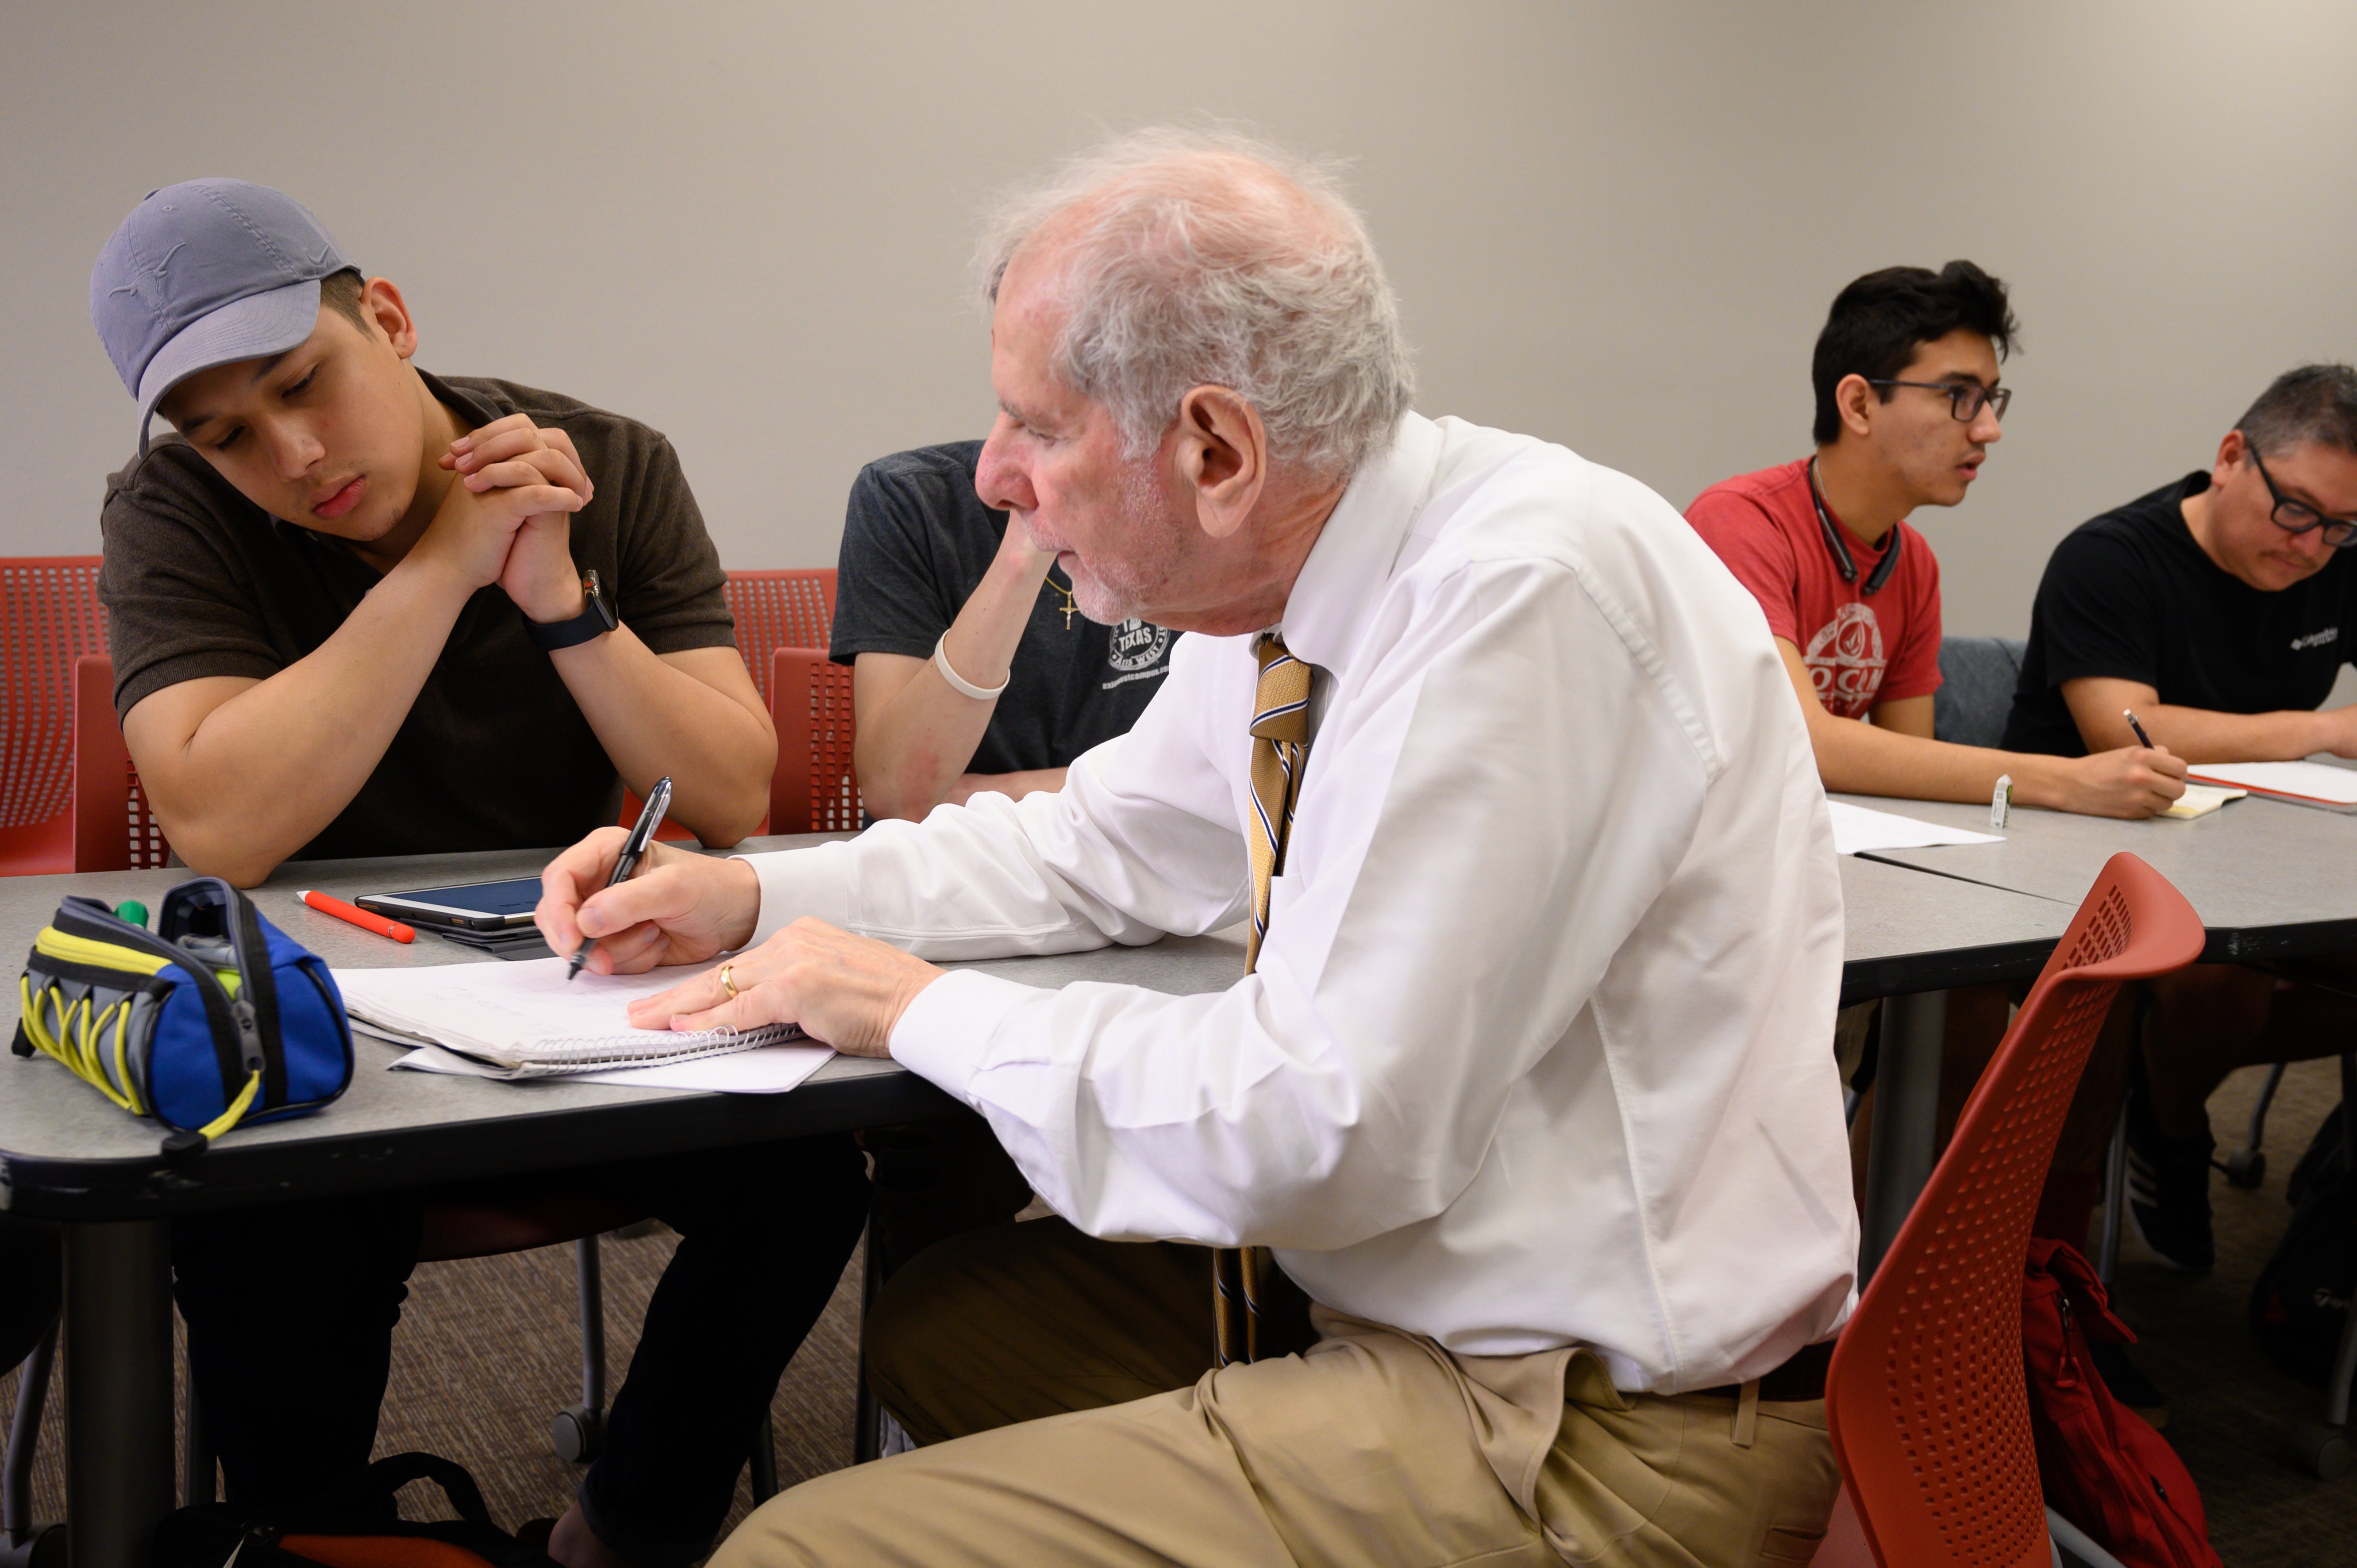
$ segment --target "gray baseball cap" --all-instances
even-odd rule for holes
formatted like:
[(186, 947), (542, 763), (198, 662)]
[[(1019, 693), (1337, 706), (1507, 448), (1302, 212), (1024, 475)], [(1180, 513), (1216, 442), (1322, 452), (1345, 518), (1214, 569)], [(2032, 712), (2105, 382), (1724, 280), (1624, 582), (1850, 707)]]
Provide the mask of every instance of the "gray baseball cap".
[(274, 188), (230, 178), (202, 178), (155, 190), (128, 216), (101, 249), (91, 278), (92, 321), (117, 371), (137, 403), (136, 437), (144, 456), (155, 406), (172, 387), (190, 375), (217, 365), (284, 352), (307, 340), (317, 322), (321, 279), (353, 265), (307, 209)]

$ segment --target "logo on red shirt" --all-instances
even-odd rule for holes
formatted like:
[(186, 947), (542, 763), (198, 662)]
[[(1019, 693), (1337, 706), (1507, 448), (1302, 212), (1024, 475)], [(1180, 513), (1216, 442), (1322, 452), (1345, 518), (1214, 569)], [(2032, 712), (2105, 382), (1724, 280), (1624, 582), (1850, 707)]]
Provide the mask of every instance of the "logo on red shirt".
[(1857, 717), (1868, 711), (1883, 680), (1887, 661), (1879, 626), (1872, 607), (1861, 601), (1839, 605), (1833, 619), (1816, 632), (1803, 657), (1822, 705), (1840, 717)]

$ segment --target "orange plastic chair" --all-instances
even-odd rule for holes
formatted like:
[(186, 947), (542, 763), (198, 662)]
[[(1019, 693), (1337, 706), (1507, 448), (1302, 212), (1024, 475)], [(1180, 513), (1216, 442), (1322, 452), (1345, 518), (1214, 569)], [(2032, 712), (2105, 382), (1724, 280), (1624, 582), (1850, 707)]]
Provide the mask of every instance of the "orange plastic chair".
[(71, 869), (77, 873), (160, 867), (168, 865), (170, 849), (127, 751), (113, 708), (111, 659), (86, 655), (73, 662)]
[(837, 572), (833, 568), (732, 571), (726, 574), (726, 595), (736, 626), (737, 647), (765, 702), (774, 707), (771, 684), (774, 650), (784, 648), (825, 650), (829, 645), (836, 593)]
[(770, 688), (770, 708), (780, 755), (772, 783), (769, 832), (777, 834), (858, 831), (861, 805), (853, 765), (854, 721), (851, 667), (833, 663), (823, 649), (777, 648)]
[[(836, 585), (836, 569), (758, 569), (727, 572), (724, 591), (735, 623), (737, 649), (775, 722), (776, 703), (773, 689), (774, 652), (782, 648), (825, 650), (829, 645)], [(626, 828), (633, 825), (644, 802), (632, 791), (627, 791), (619, 824)], [(694, 838), (685, 829), (666, 822), (656, 836), (667, 842), (685, 842)], [(756, 829), (756, 833), (810, 831), (806, 829), (776, 827), (774, 811), (770, 822)], [(780, 769), (786, 766), (788, 756), (782, 730), (780, 735)], [(779, 775), (773, 771), (772, 800), (777, 797)]]
[(1951, 1141), (1835, 1348), (1827, 1380), (1828, 1420), (1845, 1488), (1816, 1563), (1824, 1568), (1878, 1563), (1883, 1568), (2040, 1568), (2054, 1560), (2053, 1538), (2089, 1562), (2105, 1557), (2043, 1509), (2028, 1410), (2022, 1352), (2022, 1282), (2032, 1219), (2063, 1120), (2091, 1048), (2120, 984), (2183, 968), (2201, 954), (2205, 936), (2199, 917), (2178, 891), (2139, 858), (2122, 853), (2108, 860), (1963, 1111)]
[(0, 558), (0, 875), (55, 874), (76, 869), (72, 817), (75, 706), (73, 684), (76, 658), (106, 653), (105, 618), (95, 589), (101, 556)]

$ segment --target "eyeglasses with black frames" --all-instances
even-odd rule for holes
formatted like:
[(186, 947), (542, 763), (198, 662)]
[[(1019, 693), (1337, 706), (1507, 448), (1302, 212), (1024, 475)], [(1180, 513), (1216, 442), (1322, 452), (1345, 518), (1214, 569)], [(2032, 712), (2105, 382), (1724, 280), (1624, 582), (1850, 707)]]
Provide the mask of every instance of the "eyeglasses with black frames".
[(1970, 423), (1977, 418), (1985, 405), (1991, 407), (1996, 417), (2002, 423), (2012, 395), (2012, 390), (2007, 388), (1990, 389), (1970, 381), (1948, 382), (1930, 382), (1897, 380), (1869, 380), (1867, 384), (1878, 388), (1893, 387), (1912, 387), (1936, 391), (1949, 395), (1953, 417), (1960, 422)]
[(2245, 448), (2267, 489), (2273, 502), (2271, 520), (2287, 533), (2299, 534), (2321, 528), (2323, 542), (2339, 550), (2357, 544), (2357, 521), (2325, 517), (2313, 507), (2302, 501), (2286, 497), (2273, 479), (2255, 446), (2245, 444)]

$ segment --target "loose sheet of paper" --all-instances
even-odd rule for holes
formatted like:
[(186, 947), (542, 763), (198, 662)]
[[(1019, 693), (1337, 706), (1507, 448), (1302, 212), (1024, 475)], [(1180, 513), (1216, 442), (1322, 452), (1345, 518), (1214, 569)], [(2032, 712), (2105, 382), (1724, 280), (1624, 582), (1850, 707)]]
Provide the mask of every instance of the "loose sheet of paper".
[[(612, 1069), (533, 1079), (536, 1082), (599, 1084), (624, 1087), (688, 1090), (736, 1093), (779, 1093), (792, 1090), (807, 1079), (834, 1054), (829, 1047), (810, 1044), (767, 1046), (742, 1052), (634, 1069)], [(471, 1077), (496, 1077), (494, 1069), (442, 1048), (429, 1046), (416, 1048), (388, 1065), (390, 1069)]]
[(1855, 854), (1869, 850), (1900, 849), (2004, 842), (1999, 835), (1947, 827), (1896, 814), (1857, 806), (1845, 801), (1829, 801), (1837, 854)]

